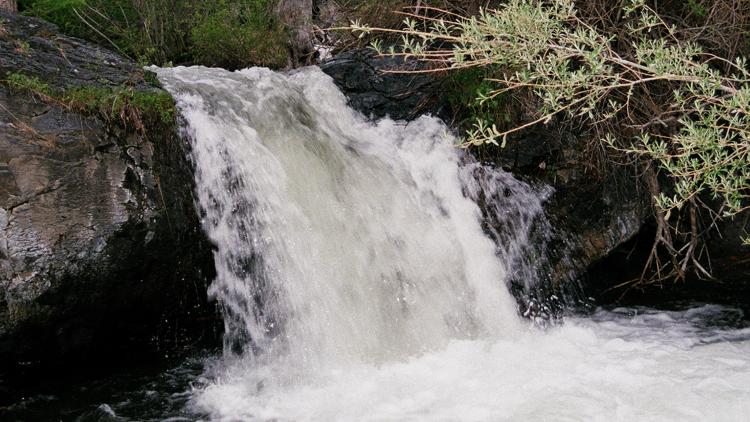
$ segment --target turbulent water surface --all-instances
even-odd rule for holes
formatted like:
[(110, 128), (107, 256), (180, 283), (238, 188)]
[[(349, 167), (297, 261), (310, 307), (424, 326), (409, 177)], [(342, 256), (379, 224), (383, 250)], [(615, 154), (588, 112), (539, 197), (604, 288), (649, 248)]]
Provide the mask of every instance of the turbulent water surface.
[(743, 421), (750, 412), (750, 331), (746, 317), (737, 309), (706, 305), (680, 311), (662, 311), (640, 308), (600, 310), (590, 316), (567, 318), (564, 324), (541, 333), (529, 328), (517, 337), (486, 340), (455, 340), (439, 350), (379, 364), (360, 362), (333, 367), (294, 382), (278, 383), (272, 380), (289, 370), (285, 367), (259, 366), (240, 361), (229, 363), (222, 357), (195, 358), (176, 368), (157, 374), (127, 375), (30, 398), (12, 407), (5, 420), (72, 420), (82, 414), (80, 421), (193, 421), (197, 420), (250, 421), (583, 421)]
[[(373, 123), (351, 110), (330, 79), (315, 67), (284, 75), (260, 68), (232, 72), (203, 68), (158, 69), (159, 78), (179, 103), (196, 167), (197, 194), (205, 229), (217, 248), (215, 254), (218, 275), (209, 292), (225, 310), (225, 355), (206, 359), (201, 370), (174, 369), (180, 387), (132, 389), (121, 399), (95, 403), (93, 413), (128, 420), (307, 421), (413, 421), (744, 420), (750, 413), (750, 331), (740, 310), (707, 305), (677, 312), (635, 308), (598, 311), (585, 317), (568, 317), (563, 324), (542, 331), (520, 318), (505, 284), (511, 276), (533, 282), (535, 260), (529, 256), (528, 234), (533, 224), (544, 224), (541, 205), (551, 190), (532, 187), (462, 156), (447, 128), (437, 119), (424, 117), (407, 124), (386, 119)], [(483, 229), (480, 210), (474, 200), (493, 198), (493, 229)]]

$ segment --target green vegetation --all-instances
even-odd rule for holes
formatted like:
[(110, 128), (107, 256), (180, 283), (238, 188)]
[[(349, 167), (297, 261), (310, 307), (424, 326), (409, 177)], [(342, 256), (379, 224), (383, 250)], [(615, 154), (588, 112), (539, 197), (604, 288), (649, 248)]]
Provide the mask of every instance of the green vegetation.
[[(648, 163), (656, 163), (671, 179), (669, 186), (660, 186), (653, 166), (646, 164), (642, 170), (654, 198), (656, 220), (659, 227), (653, 255), (661, 245), (670, 257), (668, 264), (657, 268), (657, 279), (684, 278), (688, 266), (704, 276), (711, 276), (700, 261), (699, 238), (706, 228), (700, 228), (696, 210), (702, 205), (712, 217), (708, 229), (718, 217), (730, 218), (750, 209), (750, 70), (745, 59), (716, 56), (688, 33), (667, 22), (642, 0), (615, 0), (618, 13), (603, 14), (607, 18), (583, 17), (574, 0), (509, 0), (497, 9), (480, 11), (477, 16), (464, 17), (435, 9), (436, 15), (408, 13), (403, 28), (373, 28), (355, 21), (351, 29), (361, 33), (398, 34), (402, 45), (386, 49), (378, 39), (371, 44), (378, 53), (416, 58), (432, 66), (425, 71), (483, 69), (489, 73), (490, 90), (479, 90), (476, 99), (480, 104), (489, 104), (510, 92), (524, 92), (534, 95), (535, 118), (506, 129), (498, 129), (497, 119), (478, 113), (475, 127), (469, 131), (464, 146), (504, 143), (508, 136), (560, 117), (587, 125), (597, 141), (609, 145), (613, 157), (623, 152)], [(699, 14), (702, 3), (694, 2), (692, 14)], [(686, 242), (678, 246), (672, 233)]]
[(36, 94), (48, 97), (52, 96), (52, 91), (47, 83), (42, 81), (36, 77), (31, 77), (18, 73), (13, 73), (7, 76), (6, 82), (12, 89), (29, 91)]
[(86, 26), (82, 20), (77, 17), (76, 10), (82, 10), (86, 5), (85, 0), (22, 0), (18, 2), (19, 10), (29, 15), (35, 16), (54, 23), (58, 25), (61, 31), (74, 36), (84, 38), (90, 33), (90, 29)]
[(267, 5), (261, 1), (256, 2), (246, 2), (240, 6), (220, 8), (208, 14), (193, 27), (190, 32), (193, 49), (194, 60), (205, 65), (237, 68), (246, 67), (249, 63), (272, 67), (284, 67), (288, 60), (288, 51), (286, 47), (286, 33), (280, 26), (275, 24), (266, 11)]
[(498, 125), (510, 125), (513, 121), (515, 104), (511, 102), (508, 95), (497, 95), (486, 101), (480, 99), (486, 97), (495, 89), (495, 85), (487, 79), (491, 73), (485, 69), (471, 68), (455, 72), (450, 75), (445, 82), (446, 90), (446, 99), (453, 109), (472, 117), (458, 122), (459, 126), (465, 127), (471, 124), (469, 120), (490, 121), (494, 122)]
[(13, 73), (8, 76), (5, 82), (11, 89), (28, 92), (46, 102), (57, 104), (69, 110), (83, 114), (96, 116), (107, 122), (134, 129), (143, 133), (147, 127), (154, 127), (158, 125), (170, 126), (174, 124), (176, 112), (174, 101), (168, 93), (162, 90), (142, 91), (127, 87), (106, 88), (92, 87), (76, 87), (63, 90), (54, 90), (45, 82), (36, 77), (32, 77), (19, 73)]
[(200, 64), (235, 69), (257, 64), (277, 68), (286, 66), (288, 61), (287, 34), (271, 13), (272, 4), (267, 0), (91, 0), (21, 0), (18, 9), (25, 14), (42, 18), (56, 24), (67, 34), (106, 45), (144, 64), (168, 65), (173, 64)]
[(709, 9), (699, 0), (686, 0), (686, 6), (689, 12), (699, 18), (703, 18), (707, 17)]

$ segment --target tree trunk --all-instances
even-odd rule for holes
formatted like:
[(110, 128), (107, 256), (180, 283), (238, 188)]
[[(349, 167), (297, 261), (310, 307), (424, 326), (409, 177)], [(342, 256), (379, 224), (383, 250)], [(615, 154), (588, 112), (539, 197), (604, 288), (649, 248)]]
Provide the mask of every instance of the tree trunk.
[(0, 0), (0, 11), (13, 12), (17, 12), (17, 5), (16, 0)]
[(294, 67), (301, 65), (307, 65), (312, 63), (314, 52), (312, 34), (313, 14), (314, 0), (280, 0), (276, 5), (274, 9), (275, 14), (290, 32), (290, 48), (292, 63)]

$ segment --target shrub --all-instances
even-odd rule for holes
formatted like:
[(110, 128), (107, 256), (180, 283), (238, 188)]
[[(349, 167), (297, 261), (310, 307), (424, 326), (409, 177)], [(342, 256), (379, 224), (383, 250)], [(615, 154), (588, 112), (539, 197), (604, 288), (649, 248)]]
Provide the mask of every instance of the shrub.
[[(647, 178), (654, 200), (658, 230), (655, 246), (660, 245), (670, 254), (668, 277), (683, 278), (687, 267), (692, 267), (700, 274), (709, 275), (699, 261), (697, 208), (705, 197), (716, 203), (712, 215), (731, 217), (750, 209), (750, 74), (744, 58), (718, 57), (666, 22), (642, 0), (625, 0), (616, 27), (582, 19), (573, 0), (510, 0), (498, 9), (481, 11), (478, 16), (464, 17), (409, 16), (401, 29), (379, 28), (373, 31), (402, 35), (402, 46), (386, 50), (377, 39), (372, 46), (382, 54), (414, 57), (434, 66), (456, 71), (479, 68), (494, 70), (488, 80), (493, 87), (476, 98), (481, 103), (487, 103), (510, 91), (530, 91), (536, 96), (537, 112), (534, 119), (505, 130), (498, 128), (495, 120), (479, 119), (464, 145), (503, 144), (509, 135), (562, 116), (585, 123), (606, 135), (600, 138), (616, 152), (624, 152), (656, 162), (673, 180), (671, 189), (661, 189), (651, 168)], [(688, 239), (683, 247), (674, 245), (668, 222), (683, 210), (688, 210), (686, 233), (673, 226), (674, 232)], [(354, 22), (352, 30), (368, 33), (374, 29)]]
[(456, 122), (460, 128), (470, 128), (476, 120), (485, 121), (491, 121), (501, 126), (511, 125), (515, 119), (517, 107), (511, 101), (508, 95), (498, 95), (486, 101), (480, 99), (489, 95), (495, 88), (494, 83), (488, 80), (492, 70), (476, 68), (470, 68), (458, 71), (449, 75), (443, 82), (445, 90), (445, 98), (453, 110), (462, 119)]
[(64, 32), (73, 36), (81, 38), (87, 38), (91, 36), (92, 32), (76, 14), (76, 10), (82, 10), (86, 5), (86, 0), (22, 0), (18, 2), (19, 10), (28, 15), (35, 16), (56, 24)]

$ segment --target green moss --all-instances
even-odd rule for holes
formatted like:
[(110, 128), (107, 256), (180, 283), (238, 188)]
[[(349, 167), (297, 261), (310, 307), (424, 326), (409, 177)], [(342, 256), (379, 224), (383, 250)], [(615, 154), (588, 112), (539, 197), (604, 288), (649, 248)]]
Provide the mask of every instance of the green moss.
[(52, 91), (47, 83), (42, 81), (37, 77), (32, 77), (19, 73), (11, 73), (6, 79), (6, 84), (13, 89), (17, 90), (28, 91), (38, 94), (41, 94), (46, 96), (50, 96)]
[(146, 82), (153, 87), (157, 88), (161, 88), (162, 87), (160, 82), (157, 77), (156, 73), (145, 69), (143, 77)]
[(30, 45), (27, 41), (23, 40), (16, 40), (15, 42), (16, 46), (15, 50), (16, 52), (24, 55), (28, 55), (31, 51), (31, 49)]
[(118, 122), (138, 128), (143, 125), (164, 124), (171, 124), (175, 117), (175, 108), (173, 99), (169, 94), (162, 90), (146, 91), (135, 90), (131, 88), (118, 88), (81, 87), (65, 90), (60, 97), (62, 102), (69, 104), (70, 108), (85, 114), (98, 115), (108, 121)]
[(141, 131), (145, 131), (147, 127), (164, 126), (170, 126), (174, 124), (176, 109), (172, 97), (165, 91), (156, 89), (147, 91), (135, 89), (131, 87), (119, 87), (109, 88), (88, 86), (84, 87), (74, 87), (61, 90), (52, 89), (48, 84), (37, 77), (32, 77), (19, 73), (13, 73), (6, 78), (5, 83), (14, 90), (29, 92), (39, 97), (45, 102), (54, 103), (67, 109), (87, 115), (93, 115), (101, 118), (106, 121)]

